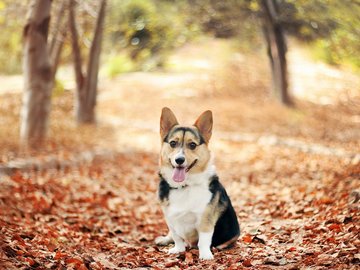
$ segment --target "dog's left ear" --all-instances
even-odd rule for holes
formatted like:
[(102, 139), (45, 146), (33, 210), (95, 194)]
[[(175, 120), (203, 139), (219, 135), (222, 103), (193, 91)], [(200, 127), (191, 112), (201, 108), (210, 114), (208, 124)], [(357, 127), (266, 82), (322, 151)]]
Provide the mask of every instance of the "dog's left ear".
[(201, 114), (195, 122), (194, 126), (197, 127), (204, 139), (206, 143), (207, 144), (208, 144), (212, 134), (212, 132), (213, 120), (212, 113), (209, 109)]

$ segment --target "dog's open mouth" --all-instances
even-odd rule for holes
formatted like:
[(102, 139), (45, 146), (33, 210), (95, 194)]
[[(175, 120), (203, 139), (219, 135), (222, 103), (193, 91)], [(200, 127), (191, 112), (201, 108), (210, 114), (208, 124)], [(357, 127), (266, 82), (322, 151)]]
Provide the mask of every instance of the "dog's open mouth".
[(184, 167), (178, 166), (180, 167), (174, 167), (173, 173), (173, 177), (172, 177), (175, 182), (183, 182), (185, 179), (187, 171), (188, 172), (194, 167), (197, 162), (197, 159), (195, 159), (188, 167)]

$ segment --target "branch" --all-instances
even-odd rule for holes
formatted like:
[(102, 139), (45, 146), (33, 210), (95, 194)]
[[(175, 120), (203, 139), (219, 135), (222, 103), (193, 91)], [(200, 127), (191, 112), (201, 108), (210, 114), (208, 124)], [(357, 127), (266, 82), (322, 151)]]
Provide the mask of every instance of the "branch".
[(82, 86), (83, 88), (84, 77), (82, 69), (82, 63), (80, 47), (78, 41), (78, 33), (76, 25), (75, 16), (75, 12), (74, 10), (76, 5), (75, 0), (70, 0), (69, 11), (69, 26), (71, 34), (71, 40), (72, 50), (74, 58), (74, 65), (76, 80), (77, 86), (77, 90), (81, 92)]

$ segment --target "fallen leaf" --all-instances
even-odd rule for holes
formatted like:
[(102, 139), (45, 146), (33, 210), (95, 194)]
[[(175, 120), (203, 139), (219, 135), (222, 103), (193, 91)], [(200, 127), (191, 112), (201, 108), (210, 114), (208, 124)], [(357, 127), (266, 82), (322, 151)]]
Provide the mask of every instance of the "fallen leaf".
[(57, 251), (54, 256), (54, 259), (57, 260), (58, 260), (67, 256), (67, 254), (65, 253), (63, 253), (59, 251)]
[(242, 263), (242, 265), (246, 267), (250, 267), (253, 266), (250, 259), (245, 259)]
[(243, 242), (247, 243), (251, 243), (253, 238), (250, 234), (246, 234), (246, 235), (242, 237)]
[(331, 255), (327, 254), (320, 254), (317, 258), (317, 264), (320, 265), (331, 265), (333, 263), (334, 259)]
[(31, 266), (32, 266), (36, 263), (35, 262), (32, 258), (28, 257), (27, 256), (24, 260)]
[(342, 230), (341, 225), (336, 223), (334, 223), (330, 225), (329, 224), (328, 228), (333, 231), (337, 232), (341, 232)]
[(194, 259), (193, 258), (193, 254), (189, 252), (186, 252), (185, 255), (185, 263), (189, 264), (193, 264)]
[(174, 260), (170, 261), (169, 261), (165, 263), (165, 267), (172, 267), (178, 264), (178, 261)]

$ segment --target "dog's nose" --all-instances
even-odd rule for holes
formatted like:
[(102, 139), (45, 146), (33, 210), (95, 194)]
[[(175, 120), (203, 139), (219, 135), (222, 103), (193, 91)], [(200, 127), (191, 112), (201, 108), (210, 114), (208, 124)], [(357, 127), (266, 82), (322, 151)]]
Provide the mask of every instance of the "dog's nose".
[(179, 157), (175, 159), (175, 161), (178, 165), (182, 165), (184, 163), (185, 159), (184, 157)]

